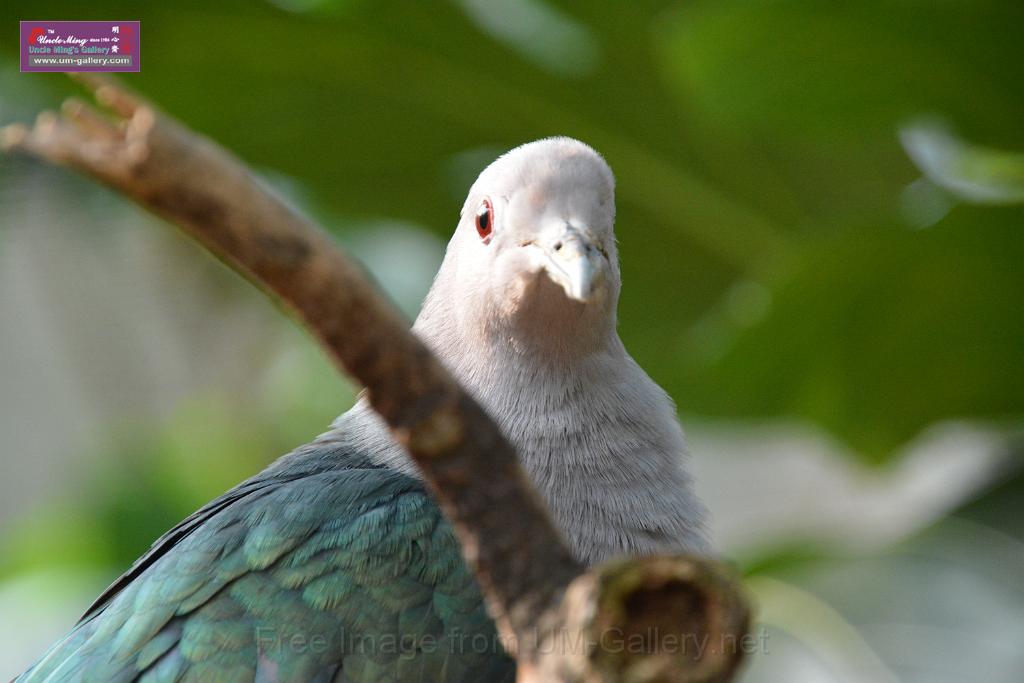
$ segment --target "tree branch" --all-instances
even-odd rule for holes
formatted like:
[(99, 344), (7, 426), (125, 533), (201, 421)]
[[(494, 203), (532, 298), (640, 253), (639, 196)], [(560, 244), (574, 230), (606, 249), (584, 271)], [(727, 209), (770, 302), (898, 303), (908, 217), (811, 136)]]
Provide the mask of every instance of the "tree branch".
[[(735, 581), (714, 563), (694, 558), (653, 558), (626, 562), (587, 572), (572, 558), (511, 448), (495, 425), (408, 328), (406, 321), (380, 296), (355, 264), (336, 248), (327, 235), (260, 182), (228, 151), (191, 131), (111, 80), (84, 74), (77, 78), (109, 112), (109, 116), (76, 99), (65, 102), (61, 115), (42, 113), (32, 128), (13, 123), (0, 131), (1, 146), (75, 169), (98, 180), (180, 226), (214, 253), (291, 307), (339, 366), (367, 388), (369, 400), (416, 462), (459, 537), (465, 559), (474, 570), (503, 639), (518, 659), (521, 681), (729, 681), (739, 659), (739, 648), (711, 648), (683, 662), (655, 635), (650, 651), (628, 656), (613, 653), (601, 641), (607, 632), (637, 633), (652, 625), (661, 635), (684, 634), (717, 642), (746, 634), (748, 613)], [(543, 647), (569, 633), (587, 635), (583, 648)]]

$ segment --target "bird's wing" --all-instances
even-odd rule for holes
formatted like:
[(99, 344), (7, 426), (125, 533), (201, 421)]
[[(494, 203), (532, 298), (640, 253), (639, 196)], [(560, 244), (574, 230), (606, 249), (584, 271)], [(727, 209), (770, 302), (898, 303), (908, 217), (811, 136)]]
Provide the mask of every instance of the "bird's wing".
[(166, 534), (102, 596), (70, 634), (51, 648), (18, 682), (57, 681), (346, 681), (511, 681), (513, 665), (501, 649), (471, 573), (463, 563), (455, 536), (434, 502), (415, 479), (354, 457), (344, 466), (261, 475), (215, 500)]

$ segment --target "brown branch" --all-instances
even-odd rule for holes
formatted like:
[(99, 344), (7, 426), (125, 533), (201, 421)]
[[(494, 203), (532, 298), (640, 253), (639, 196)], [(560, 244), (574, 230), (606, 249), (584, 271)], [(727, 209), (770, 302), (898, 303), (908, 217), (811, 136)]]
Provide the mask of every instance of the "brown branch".
[[(339, 365), (367, 388), (369, 400), (414, 459), (455, 529), (466, 559), (475, 572), (503, 638), (517, 657), (522, 680), (607, 681), (629, 681), (724, 681), (730, 678), (740, 653), (704, 652), (684, 666), (663, 647), (634, 656), (616, 655), (603, 646), (601, 634), (619, 630), (629, 634), (648, 624), (669, 633), (738, 638), (746, 632), (747, 610), (735, 584), (711, 562), (684, 558), (656, 558), (633, 561), (587, 572), (572, 558), (510, 446), (490, 419), (411, 332), (402, 317), (374, 289), (357, 266), (341, 253), (324, 233), (255, 178), (238, 159), (213, 142), (194, 133), (109, 79), (88, 75), (78, 79), (106, 109), (109, 116), (76, 99), (66, 102), (61, 115), (41, 113), (32, 129), (15, 123), (0, 131), (1, 146), (73, 168), (100, 181), (178, 225), (213, 252), (290, 306)], [(593, 635), (582, 650), (541, 646), (568, 633)]]

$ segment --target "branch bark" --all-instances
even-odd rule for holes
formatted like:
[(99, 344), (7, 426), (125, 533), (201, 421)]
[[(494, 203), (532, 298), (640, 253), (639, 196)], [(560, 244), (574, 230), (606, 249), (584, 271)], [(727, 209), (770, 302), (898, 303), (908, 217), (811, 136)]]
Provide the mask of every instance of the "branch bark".
[[(341, 368), (366, 387), (370, 401), (414, 459), (458, 535), (465, 558), (474, 571), (502, 637), (518, 660), (521, 681), (728, 681), (741, 657), (737, 644), (748, 628), (748, 611), (735, 580), (720, 564), (696, 558), (660, 557), (618, 563), (587, 572), (571, 556), (510, 446), (492, 421), (410, 331), (406, 322), (323, 232), (254, 177), (242, 162), (218, 145), (193, 132), (110, 79), (80, 74), (78, 79), (106, 111), (102, 112), (75, 98), (65, 102), (61, 115), (44, 111), (31, 128), (13, 123), (0, 131), (3, 150), (24, 152), (50, 163), (66, 165), (96, 179), (178, 225), (213, 252), (291, 308)], [(624, 654), (605, 641), (612, 634), (647, 634), (643, 651)], [(668, 646), (673, 634), (713, 647)]]

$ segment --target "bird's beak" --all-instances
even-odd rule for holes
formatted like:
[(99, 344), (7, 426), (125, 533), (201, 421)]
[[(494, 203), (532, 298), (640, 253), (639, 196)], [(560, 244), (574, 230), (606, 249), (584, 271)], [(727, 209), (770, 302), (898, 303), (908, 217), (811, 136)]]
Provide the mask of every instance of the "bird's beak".
[(553, 282), (561, 286), (570, 299), (584, 303), (591, 300), (604, 275), (603, 255), (591, 237), (581, 230), (570, 226), (565, 226), (552, 237), (535, 244), (542, 251), (541, 266)]

